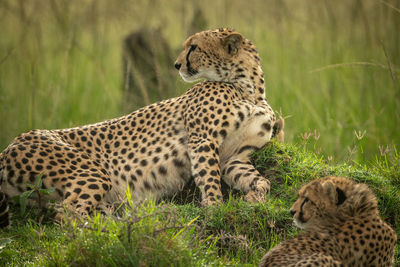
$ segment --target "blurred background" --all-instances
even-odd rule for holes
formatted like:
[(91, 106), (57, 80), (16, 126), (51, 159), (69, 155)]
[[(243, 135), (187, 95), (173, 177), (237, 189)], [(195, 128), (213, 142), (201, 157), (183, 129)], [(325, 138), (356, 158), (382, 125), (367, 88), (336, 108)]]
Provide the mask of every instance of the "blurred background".
[(181, 94), (192, 85), (182, 82), (173, 64), (186, 37), (195, 31), (225, 27), (234, 28), (254, 43), (259, 50), (266, 78), (266, 96), (273, 109), (286, 119), (286, 141), (298, 144), (323, 156), (330, 162), (353, 161), (363, 163), (395, 153), (400, 141), (400, 0), (302, 0), (246, 0), (165, 1), (159, 0), (0, 0), (0, 150), (4, 149), (16, 135), (33, 128), (65, 128), (91, 123), (123, 115), (151, 102)]

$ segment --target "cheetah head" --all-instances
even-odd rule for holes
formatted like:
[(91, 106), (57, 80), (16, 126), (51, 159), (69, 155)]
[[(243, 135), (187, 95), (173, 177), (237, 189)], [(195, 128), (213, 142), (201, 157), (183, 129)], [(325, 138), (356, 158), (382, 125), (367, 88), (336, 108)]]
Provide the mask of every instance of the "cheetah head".
[(337, 213), (344, 204), (347, 198), (345, 192), (340, 187), (340, 183), (337, 184), (334, 178), (340, 178), (338, 177), (328, 177), (311, 182), (300, 189), (298, 198), (292, 206), (290, 212), (293, 216), (295, 225), (303, 229), (311, 228), (317, 225), (331, 217), (337, 217)]
[(197, 33), (189, 37), (184, 44), (184, 49), (178, 57), (175, 63), (175, 68), (178, 69), (181, 76), (186, 82), (193, 82), (203, 78), (210, 81), (215, 81), (232, 82), (243, 74), (237, 72), (243, 72), (247, 63), (248, 66), (260, 65), (260, 59), (254, 45), (248, 40), (244, 38), (241, 34), (230, 29), (220, 29), (218, 30), (210, 30)]

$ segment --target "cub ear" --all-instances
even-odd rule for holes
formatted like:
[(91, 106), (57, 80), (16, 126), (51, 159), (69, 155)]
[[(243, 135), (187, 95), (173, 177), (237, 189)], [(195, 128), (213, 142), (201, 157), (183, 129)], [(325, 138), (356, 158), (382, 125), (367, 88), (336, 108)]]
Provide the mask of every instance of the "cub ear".
[(347, 198), (344, 192), (344, 191), (337, 187), (336, 189), (337, 195), (337, 201), (336, 205), (341, 205)]
[(322, 187), (325, 194), (327, 194), (332, 203), (334, 203), (337, 205), (341, 205), (347, 198), (344, 192), (344, 191), (337, 187), (335, 189), (335, 186), (329, 181), (327, 181), (322, 184)]
[(331, 202), (332, 203), (336, 203), (336, 191), (334, 185), (329, 181), (325, 181), (322, 185), (323, 192), (328, 196)]
[(238, 33), (232, 33), (224, 38), (223, 40), (222, 38), (222, 44), (224, 48), (228, 53), (228, 54), (233, 55), (237, 54), (243, 39), (242, 35)]

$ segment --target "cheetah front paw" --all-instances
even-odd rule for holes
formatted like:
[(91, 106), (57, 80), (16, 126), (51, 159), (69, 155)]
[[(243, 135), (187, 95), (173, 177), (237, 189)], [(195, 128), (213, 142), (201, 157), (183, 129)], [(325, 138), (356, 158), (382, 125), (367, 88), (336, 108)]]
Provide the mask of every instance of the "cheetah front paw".
[(270, 181), (266, 179), (258, 179), (251, 187), (252, 191), (260, 192), (265, 194), (269, 193), (270, 189)]
[(264, 179), (260, 179), (255, 182), (255, 184), (251, 186), (253, 190), (249, 191), (245, 196), (244, 199), (249, 202), (265, 202), (265, 196), (270, 190), (270, 183), (268, 180)]

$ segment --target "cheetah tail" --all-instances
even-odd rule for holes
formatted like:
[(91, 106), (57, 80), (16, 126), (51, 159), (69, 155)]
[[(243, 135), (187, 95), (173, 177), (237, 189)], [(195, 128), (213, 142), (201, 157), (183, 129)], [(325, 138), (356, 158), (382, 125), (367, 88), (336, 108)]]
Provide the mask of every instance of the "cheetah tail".
[(8, 208), (8, 199), (7, 195), (3, 192), (0, 191), (0, 229), (5, 227), (9, 225), (10, 224)]
[[(6, 194), (4, 192), (0, 191), (0, 229), (5, 227), (9, 225), (10, 223), (8, 209), (9, 211), (8, 204), (8, 198)], [(0, 153), (0, 189), (3, 179), (4, 159), (4, 154), (2, 153)]]

